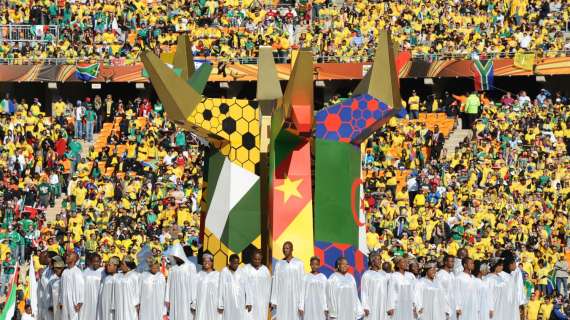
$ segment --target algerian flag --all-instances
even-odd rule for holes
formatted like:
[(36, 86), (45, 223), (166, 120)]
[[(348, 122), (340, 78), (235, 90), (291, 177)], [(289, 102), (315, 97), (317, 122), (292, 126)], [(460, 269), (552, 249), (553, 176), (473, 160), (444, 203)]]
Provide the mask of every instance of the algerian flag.
[(93, 64), (85, 64), (77, 65), (76, 68), (76, 72), (75, 74), (76, 78), (82, 81), (89, 81), (96, 78), (98, 76), (99, 70), (99, 66), (98, 62)]
[(19, 272), (19, 268), (17, 264), (15, 270), (15, 271), (10, 282), (8, 286), (9, 289), (7, 299), (3, 310), (0, 316), (0, 320), (11, 320), (15, 314), (16, 306), (16, 302), (17, 280), (17, 276)]

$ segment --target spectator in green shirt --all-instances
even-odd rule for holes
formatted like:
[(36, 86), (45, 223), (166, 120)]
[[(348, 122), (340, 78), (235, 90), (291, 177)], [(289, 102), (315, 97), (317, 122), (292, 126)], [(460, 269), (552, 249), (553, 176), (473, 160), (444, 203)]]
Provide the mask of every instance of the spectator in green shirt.
[(86, 121), (86, 139), (88, 142), (92, 142), (93, 140), (94, 126), (97, 119), (97, 115), (93, 109), (92, 107), (88, 107), (86, 112), (84, 116)]
[(9, 246), (12, 253), (13, 258), (23, 264), (24, 259), (25, 251), (24, 253), (25, 247), (25, 243), (24, 238), (21, 234), (19, 230), (19, 226), (16, 228), (10, 225), (9, 230), (10, 230), (9, 235)]

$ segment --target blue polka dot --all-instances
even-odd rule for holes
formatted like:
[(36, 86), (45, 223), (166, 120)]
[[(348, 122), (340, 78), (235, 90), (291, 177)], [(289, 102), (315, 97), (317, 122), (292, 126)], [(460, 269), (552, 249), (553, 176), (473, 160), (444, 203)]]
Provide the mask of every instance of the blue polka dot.
[(350, 121), (352, 113), (351, 109), (348, 107), (344, 107), (340, 112), (340, 117), (342, 121)]
[(339, 129), (340, 136), (345, 138), (350, 137), (353, 131), (352, 127), (348, 124), (343, 124)]
[(322, 138), (324, 137), (326, 133), (326, 129), (324, 125), (322, 124), (317, 124), (316, 127), (315, 132), (315, 136), (318, 138)]
[(328, 140), (337, 141), (339, 140), (339, 136), (337, 132), (327, 132), (325, 136), (326, 139)]

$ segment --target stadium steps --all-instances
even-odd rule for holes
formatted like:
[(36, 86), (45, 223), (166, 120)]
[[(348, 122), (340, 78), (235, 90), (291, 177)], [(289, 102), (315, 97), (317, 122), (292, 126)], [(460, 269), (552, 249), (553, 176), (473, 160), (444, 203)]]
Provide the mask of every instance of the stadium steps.
[(458, 128), (450, 134), (450, 135), (446, 140), (445, 145), (444, 143), (444, 148), (447, 152), (447, 154), (448, 158), (456, 153), (455, 152), (455, 151), (458, 146), (459, 148), (460, 143), (464, 141), (465, 139), (466, 138), (471, 139), (473, 135), (473, 134), (472, 130), (466, 129), (460, 129)]
[[(55, 221), (55, 218), (57, 214), (61, 212), (63, 199), (60, 197), (55, 200), (54, 205), (54, 206), (47, 209), (45, 213), (46, 219), (48, 222), (51, 221)], [(88, 154), (90, 147), (95, 144), (94, 143), (90, 143), (86, 141), (82, 140), (80, 140), (81, 148), (81, 157), (84, 158)], [(98, 138), (100, 134), (94, 134), (94, 141), (98, 141)], [(64, 190), (62, 190), (62, 193), (67, 192)]]

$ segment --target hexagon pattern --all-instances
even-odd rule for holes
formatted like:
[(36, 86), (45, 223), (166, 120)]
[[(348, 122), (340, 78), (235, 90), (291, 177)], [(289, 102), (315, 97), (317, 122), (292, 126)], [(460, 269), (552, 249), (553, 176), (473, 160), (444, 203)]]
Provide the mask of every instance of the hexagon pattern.
[(335, 268), (336, 260), (340, 257), (344, 257), (348, 260), (349, 266), (349, 271), (355, 278), (359, 287), (360, 285), (360, 280), (363, 274), (367, 269), (367, 258), (361, 251), (354, 247), (346, 244), (333, 243), (321, 241), (315, 241), (315, 255), (321, 259), (321, 267), (319, 271), (328, 277), (335, 272)]
[(205, 229), (204, 234), (204, 250), (214, 256), (214, 268), (217, 270), (222, 270), (226, 266), (229, 256), (234, 253), (225, 245), (213, 234), (207, 229)]
[(260, 141), (259, 114), (256, 102), (245, 100), (232, 99), (206, 98), (198, 105), (188, 120), (197, 126), (196, 131), (205, 131), (208, 133), (200, 135), (208, 138), (209, 142), (232, 161), (251, 172), (256, 173), (256, 166), (260, 160)]
[(370, 133), (385, 120), (389, 118), (392, 108), (379, 100), (367, 94), (353, 97), (335, 105), (320, 110), (315, 117), (315, 134), (317, 138), (349, 143), (357, 141), (361, 137)]

